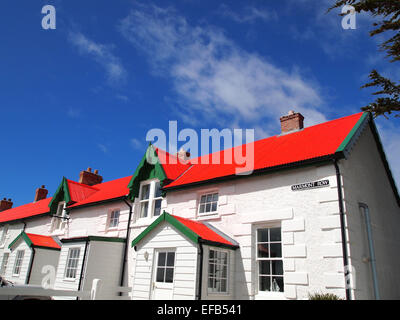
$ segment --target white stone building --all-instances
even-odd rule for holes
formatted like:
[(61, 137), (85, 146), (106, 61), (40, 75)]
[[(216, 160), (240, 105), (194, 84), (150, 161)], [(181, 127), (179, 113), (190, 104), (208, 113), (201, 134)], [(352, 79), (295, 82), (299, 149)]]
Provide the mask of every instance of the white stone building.
[[(251, 174), (236, 174), (239, 164), (222, 162), (229, 149), (218, 153), (222, 164), (211, 164), (212, 156), (180, 162), (182, 155), (174, 156), (150, 146), (146, 154), (160, 162), (148, 162), (145, 155), (132, 176), (103, 183), (99, 175), (88, 170), (83, 172), (79, 183), (64, 178), (52, 198), (39, 200), (34, 203), (0, 212), (0, 252), (1, 274), (8, 253), (6, 269), (15, 268), (16, 258), (10, 259), (10, 245), (21, 232), (57, 237), (62, 242), (55, 287), (83, 289), (95, 277), (103, 278), (108, 287), (124, 284), (133, 286), (133, 299), (306, 299), (313, 293), (332, 293), (346, 299), (400, 299), (399, 257), (400, 241), (400, 199), (372, 117), (367, 113), (360, 113), (303, 129), (303, 116), (293, 113), (281, 118), (282, 134), (244, 146), (247, 152), (254, 148), (254, 167)], [(95, 265), (108, 255), (113, 255), (112, 260), (101, 273)], [(93, 254), (84, 254), (91, 245)], [(102, 298), (112, 298), (110, 292)], [(203, 163), (207, 157), (210, 164)]]

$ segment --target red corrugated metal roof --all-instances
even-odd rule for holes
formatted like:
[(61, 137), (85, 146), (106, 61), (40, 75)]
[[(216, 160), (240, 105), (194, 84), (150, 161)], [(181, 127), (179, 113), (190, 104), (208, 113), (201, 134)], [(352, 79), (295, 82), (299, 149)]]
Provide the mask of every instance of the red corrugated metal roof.
[(181, 163), (176, 155), (172, 155), (166, 151), (158, 148), (155, 148), (158, 158), (161, 164), (168, 179), (174, 180), (177, 178), (191, 166), (190, 163)]
[(88, 197), (81, 200), (67, 207), (70, 208), (101, 201), (108, 200), (124, 196), (129, 193), (128, 184), (132, 176), (126, 177), (110, 181), (99, 184), (93, 186), (97, 191), (91, 193)]
[(26, 234), (32, 242), (33, 245), (35, 246), (44, 247), (55, 248), (60, 249), (60, 247), (54, 239), (50, 236), (46, 236), (28, 233), (26, 233)]
[(70, 180), (67, 179), (69, 193), (71, 198), (71, 201), (75, 202), (79, 202), (85, 199), (86, 199), (99, 190), (98, 188), (80, 183)]
[(217, 233), (201, 222), (199, 222), (184, 218), (174, 215), (170, 215), (173, 217), (192, 231), (198, 235), (201, 239), (214, 242), (226, 244), (228, 245), (235, 246), (232, 242), (224, 238), (224, 237)]
[(52, 198), (48, 198), (32, 203), (27, 204), (7, 210), (0, 212), (0, 223), (15, 220), (21, 219), (33, 216), (42, 214), (49, 213), (50, 210), (48, 206)]
[[(299, 131), (283, 135), (275, 136), (257, 141), (251, 144), (254, 148), (254, 170), (269, 168), (278, 166), (312, 159), (335, 154), (338, 148), (345, 139), (362, 115), (364, 113), (358, 113), (353, 115), (330, 121), (317, 125), (311, 126)], [(225, 152), (229, 152), (233, 154), (233, 149), (240, 150), (241, 146), (217, 152), (216, 155), (219, 159), (221, 164), (212, 164), (212, 154), (200, 157), (194, 160), (199, 164), (194, 164), (183, 174), (177, 179), (166, 186), (165, 189), (218, 178), (235, 175), (238, 167), (233, 160), (231, 165), (223, 163)], [(250, 144), (243, 146), (243, 154), (246, 155), (246, 150)], [(208, 159), (209, 164), (204, 164), (204, 159)]]

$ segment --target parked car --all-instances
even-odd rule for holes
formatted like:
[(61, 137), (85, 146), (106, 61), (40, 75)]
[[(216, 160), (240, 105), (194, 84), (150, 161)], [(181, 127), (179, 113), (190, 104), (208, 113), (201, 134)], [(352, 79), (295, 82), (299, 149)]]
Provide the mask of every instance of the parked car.
[(9, 281), (4, 278), (0, 276), (0, 300), (53, 300), (52, 297), (48, 296), (27, 295), (23, 294), (19, 295), (6, 295), (2, 294), (2, 288), (13, 288), (20, 289), (21, 292), (23, 292), (25, 288), (36, 288), (41, 289), (41, 287), (39, 286), (25, 285), (14, 284), (13, 282)]

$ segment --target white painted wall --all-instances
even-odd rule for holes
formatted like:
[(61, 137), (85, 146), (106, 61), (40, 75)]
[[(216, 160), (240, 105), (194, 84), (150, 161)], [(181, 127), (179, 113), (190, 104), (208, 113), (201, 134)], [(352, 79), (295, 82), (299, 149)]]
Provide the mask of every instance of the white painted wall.
[[(184, 299), (195, 299), (196, 291), (197, 250), (197, 246), (188, 239), (168, 223), (164, 222), (148, 234), (137, 246), (137, 251), (132, 254), (133, 262), (134, 265), (132, 269), (133, 275), (132, 279), (133, 289), (133, 299), (148, 299), (150, 298), (153, 275), (153, 262), (156, 249), (162, 249), (167, 248), (176, 250), (173, 291), (173, 300)], [(148, 260), (145, 259), (145, 252), (148, 252)], [(136, 229), (137, 236), (141, 232)]]
[(356, 288), (353, 294), (356, 299), (373, 299), (373, 293), (371, 263), (363, 261), (363, 257), (369, 257), (369, 251), (365, 228), (365, 222), (359, 211), (359, 202), (364, 203), (368, 205), (371, 217), (372, 232), (375, 250), (376, 260), (381, 299), (400, 299), (400, 277), (399, 273), (400, 267), (400, 209), (396, 203), (393, 191), (390, 185), (383, 165), (380, 161), (380, 156), (372, 135), (371, 129), (367, 127), (351, 151), (349, 160), (339, 162), (343, 179), (344, 194), (349, 231), (350, 253), (351, 262), (355, 269), (355, 280)]
[[(55, 289), (64, 290), (78, 290), (80, 277), (81, 277), (81, 272), (83, 260), (85, 249), (85, 242), (70, 242), (68, 243), (63, 243), (60, 254), (58, 264), (55, 283), (54, 286)], [(68, 252), (70, 248), (80, 248), (80, 257), (78, 265), (78, 268), (75, 279), (65, 279), (64, 277), (67, 259), (68, 257)], [(69, 299), (64, 297), (60, 297), (63, 299)], [(59, 299), (59, 296), (54, 298)], [(71, 299), (77, 299), (72, 297)]]
[[(31, 260), (32, 250), (21, 237), (12, 247), (10, 251), (9, 250), (10, 254), (7, 267), (5, 274), (5, 279), (17, 284), (25, 284), (27, 280)], [(19, 275), (14, 275), (14, 269), (17, 253), (20, 249), (24, 251), (24, 255)]]
[[(334, 166), (330, 164), (324, 166), (295, 169), (262, 176), (245, 178), (206, 186), (168, 192), (165, 206), (167, 212), (191, 219), (210, 222), (220, 230), (235, 239), (240, 245), (240, 249), (236, 251), (235, 274), (235, 299), (282, 299), (307, 299), (309, 294), (316, 292), (328, 292), (344, 297), (345, 293), (339, 218), (339, 210), (336, 178)], [(256, 291), (255, 266), (255, 227), (260, 226), (267, 226), (272, 224), (282, 226), (285, 284), (285, 294), (262, 295)], [(206, 216), (196, 215), (200, 194), (217, 191), (219, 195), (218, 214)], [(329, 179), (330, 187), (301, 191), (291, 191), (291, 185), (315, 180)], [(332, 286), (332, 278), (339, 280)]]

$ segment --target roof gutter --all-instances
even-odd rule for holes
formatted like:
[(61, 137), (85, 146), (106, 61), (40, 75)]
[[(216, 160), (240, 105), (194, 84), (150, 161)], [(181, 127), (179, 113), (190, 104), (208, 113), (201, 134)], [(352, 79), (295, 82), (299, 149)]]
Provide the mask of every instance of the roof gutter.
[[(126, 201), (128, 200), (125, 200), (129, 197), (127, 197), (122, 200), (126, 203), (125, 204), (129, 207), (129, 215), (127, 227), (125, 242), (124, 251), (122, 262), (121, 275), (120, 282), (120, 286), (122, 287), (124, 283), (125, 268), (126, 262), (127, 264), (128, 245), (128, 241), (129, 237), (131, 220), (133, 208), (133, 206)], [(122, 292), (119, 292), (119, 296), (122, 296)]]
[(348, 260), (347, 241), (345, 220), (344, 205), (342, 189), (341, 177), (340, 170), (338, 164), (338, 159), (333, 161), (336, 172), (337, 183), (338, 195), (339, 204), (340, 218), (341, 231), (342, 241), (343, 263), (344, 267), (345, 285), (346, 295), (346, 301), (351, 299), (350, 289), (347, 283), (346, 278), (350, 272), (350, 268)]

